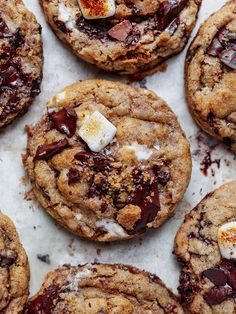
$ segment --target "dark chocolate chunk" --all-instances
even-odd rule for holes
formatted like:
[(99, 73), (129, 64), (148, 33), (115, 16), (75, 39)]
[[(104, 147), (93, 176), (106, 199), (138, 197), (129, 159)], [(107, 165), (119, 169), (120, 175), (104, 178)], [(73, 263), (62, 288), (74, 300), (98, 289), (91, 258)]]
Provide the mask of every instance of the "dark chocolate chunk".
[(130, 203), (131, 204), (139, 206), (141, 209), (141, 219), (137, 221), (137, 222), (134, 228), (134, 232), (136, 233), (145, 231), (147, 224), (153, 221), (157, 214), (160, 209), (160, 204), (157, 180), (156, 176), (152, 172), (152, 179), (151, 177), (152, 182), (144, 182), (141, 172), (138, 172), (134, 177), (134, 184), (136, 185), (136, 189)]
[(35, 159), (38, 160), (50, 158), (57, 154), (69, 146), (68, 140), (66, 138), (52, 143), (50, 144), (46, 144), (39, 146), (36, 152)]
[(81, 177), (79, 171), (77, 169), (71, 168), (68, 173), (67, 175), (68, 177), (68, 184), (71, 185), (72, 185), (80, 181)]
[(236, 69), (236, 50), (232, 48), (231, 49), (227, 49), (223, 51), (219, 54), (219, 58), (222, 62), (223, 63), (232, 69)]
[(129, 20), (125, 20), (117, 24), (111, 28), (108, 32), (109, 36), (110, 36), (115, 39), (121, 42), (125, 42), (127, 39), (132, 30), (132, 25)]
[(97, 172), (100, 172), (109, 171), (110, 168), (109, 161), (105, 155), (99, 153), (87, 152), (80, 152), (75, 155), (75, 159), (81, 162), (82, 163), (87, 163), (91, 162), (93, 166), (93, 170)]
[(74, 109), (72, 108), (64, 108), (56, 112), (50, 113), (49, 116), (53, 123), (54, 128), (60, 132), (60, 133), (65, 134), (69, 137), (71, 137), (75, 134), (76, 130), (77, 115)]
[(173, 31), (173, 27), (176, 28), (176, 23), (177, 25), (179, 24), (179, 20), (177, 19), (179, 16), (181, 12), (187, 4), (189, 2), (186, 0), (166, 0), (160, 4), (156, 17), (157, 25), (157, 29), (158, 31), (162, 31), (166, 29), (173, 23), (174, 23), (170, 29), (172, 33)]
[(191, 278), (191, 275), (186, 271), (181, 271), (180, 278), (180, 286), (179, 284), (178, 290), (181, 296), (181, 299), (184, 304), (189, 304), (193, 302), (194, 297), (199, 290), (199, 289), (195, 283)]
[(207, 52), (209, 55), (217, 57), (221, 60), (221, 62), (227, 66), (232, 69), (236, 69), (236, 34), (232, 33), (229, 32), (226, 28), (222, 28), (217, 34), (215, 38), (213, 39), (209, 48)]
[(224, 49), (223, 45), (221, 43), (218, 39), (219, 38), (214, 38), (207, 52), (209, 55), (214, 56), (218, 56)]
[(2, 90), (4, 87), (15, 88), (17, 85), (17, 81), (19, 77), (19, 74), (17, 69), (15, 65), (12, 65), (4, 64), (0, 66), (0, 86)]
[(203, 275), (209, 279), (214, 285), (219, 286), (224, 286), (227, 282), (227, 276), (224, 272), (224, 271), (217, 268), (211, 268), (203, 272)]
[(204, 300), (210, 305), (216, 305), (221, 303), (233, 295), (233, 293), (232, 289), (228, 287), (218, 286), (219, 287), (214, 287), (210, 289), (207, 293), (204, 294)]
[(54, 285), (53, 285), (48, 288), (44, 290), (43, 294), (38, 295), (36, 298), (31, 301), (29, 301), (26, 307), (24, 314), (34, 314), (39, 313), (48, 314), (52, 314), (54, 309), (55, 309), (56, 305), (60, 300), (59, 293), (60, 290), (58, 286)]
[(41, 255), (43, 254), (37, 254), (37, 258), (41, 261), (45, 263), (50, 265), (51, 263), (49, 254)]
[(0, 267), (9, 267), (15, 263), (15, 259), (10, 257), (2, 256), (0, 256)]

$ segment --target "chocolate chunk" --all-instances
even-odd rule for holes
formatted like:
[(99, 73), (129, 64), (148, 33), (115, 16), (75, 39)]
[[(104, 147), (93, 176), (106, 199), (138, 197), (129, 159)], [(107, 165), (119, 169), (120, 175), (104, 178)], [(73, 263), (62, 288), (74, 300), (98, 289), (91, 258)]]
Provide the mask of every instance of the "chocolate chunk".
[(236, 291), (236, 269), (234, 269), (230, 271), (228, 275), (228, 283), (233, 289), (235, 293)]
[(220, 41), (216, 38), (214, 38), (207, 52), (209, 55), (214, 56), (218, 56), (224, 49), (224, 48)]
[(34, 314), (39, 313), (48, 314), (52, 314), (54, 309), (55, 309), (56, 305), (60, 300), (59, 293), (60, 290), (58, 286), (54, 285), (53, 285), (48, 288), (44, 290), (43, 294), (38, 295), (38, 296), (27, 304), (24, 314)]
[(179, 16), (181, 12), (187, 4), (189, 2), (186, 0), (166, 0), (160, 4), (156, 17), (157, 25), (157, 29), (158, 31), (162, 31), (166, 29), (174, 22), (172, 26), (173, 28), (174, 24), (179, 24), (179, 20), (176, 20)]
[(8, 257), (4, 256), (0, 256), (0, 267), (8, 267), (12, 266), (15, 262), (15, 259), (13, 258)]
[(157, 179), (158, 184), (161, 184), (162, 186), (166, 186), (170, 179), (170, 175), (167, 171), (163, 170), (161, 170), (159, 166), (155, 165), (154, 165), (152, 169), (152, 170), (155, 175)]
[(68, 177), (68, 184), (71, 185), (75, 184), (75, 183), (79, 182), (81, 177), (79, 171), (77, 169), (71, 168), (68, 173), (67, 175)]
[(147, 224), (153, 221), (157, 214), (160, 209), (160, 203), (157, 183), (157, 179), (153, 174), (151, 179), (152, 183), (148, 182), (144, 182), (142, 175), (140, 172), (134, 177), (134, 182), (136, 185), (136, 189), (130, 203), (131, 204), (139, 206), (141, 209), (141, 218), (136, 224), (134, 228), (134, 232), (136, 233), (145, 231)]
[(49, 254), (41, 255), (43, 254), (37, 254), (37, 258), (41, 261), (49, 265), (51, 264), (50, 259), (50, 258)]
[(199, 289), (195, 284), (195, 282), (191, 279), (191, 275), (186, 271), (181, 271), (180, 278), (180, 284), (178, 288), (179, 294), (180, 292), (182, 302), (185, 304), (189, 304), (193, 302), (194, 297), (199, 290)]
[(0, 20), (0, 39), (7, 38), (13, 37), (12, 36), (12, 34), (10, 33), (8, 28), (5, 22), (1, 19)]
[(208, 292), (204, 294), (204, 300), (210, 305), (216, 305), (221, 303), (230, 297), (233, 296), (233, 292), (231, 288), (227, 287), (219, 286), (220, 287), (215, 287), (211, 288)]
[(91, 161), (93, 165), (93, 170), (97, 172), (100, 172), (109, 171), (110, 169), (109, 161), (105, 155), (99, 153), (87, 152), (80, 152), (75, 155), (75, 159), (81, 162), (82, 163), (88, 163)]
[(132, 30), (132, 25), (129, 20), (125, 20), (123, 21), (111, 28), (108, 32), (109, 35), (113, 38), (121, 42), (125, 42)]
[(203, 275), (209, 279), (214, 285), (219, 286), (224, 286), (227, 282), (227, 275), (223, 272), (225, 271), (215, 268), (211, 268), (203, 272)]
[(224, 64), (233, 69), (236, 69), (236, 49), (235, 51), (232, 47), (232, 49), (227, 49), (223, 51), (219, 54), (219, 58)]
[(4, 64), (0, 66), (0, 83), (1, 89), (4, 87), (15, 88), (17, 85), (17, 81), (19, 77), (19, 74), (17, 69), (15, 65), (12, 65)]
[(218, 32), (216, 36), (211, 43), (211, 44), (207, 52), (209, 55), (217, 57), (221, 60), (221, 62), (227, 66), (232, 69), (236, 69), (236, 34), (232, 33), (230, 33), (225, 27)]
[(50, 144), (46, 144), (39, 146), (36, 152), (35, 159), (38, 160), (50, 158), (57, 154), (69, 146), (68, 140), (66, 138), (52, 143)]
[(106, 42), (107, 39), (108, 41), (108, 37), (107, 33), (108, 31), (108, 27), (103, 20), (91, 20), (89, 21), (82, 17), (77, 21), (77, 28), (82, 32), (87, 34), (90, 39), (96, 39), (101, 41), (102, 42)]
[(61, 111), (50, 113), (49, 116), (50, 118), (53, 123), (55, 129), (59, 131), (60, 133), (65, 134), (69, 137), (71, 137), (75, 134), (76, 130), (77, 115), (74, 109), (72, 108), (64, 108), (60, 110)]

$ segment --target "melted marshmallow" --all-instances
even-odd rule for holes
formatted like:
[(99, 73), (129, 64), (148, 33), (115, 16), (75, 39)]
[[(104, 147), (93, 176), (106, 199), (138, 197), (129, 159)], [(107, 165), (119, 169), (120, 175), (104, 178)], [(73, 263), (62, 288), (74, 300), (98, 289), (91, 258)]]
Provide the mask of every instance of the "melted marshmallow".
[(96, 222), (96, 226), (105, 230), (110, 236), (114, 236), (114, 237), (118, 236), (119, 237), (123, 237), (127, 236), (127, 233), (125, 231), (119, 224), (112, 220), (108, 219), (104, 219), (100, 221), (98, 221)]

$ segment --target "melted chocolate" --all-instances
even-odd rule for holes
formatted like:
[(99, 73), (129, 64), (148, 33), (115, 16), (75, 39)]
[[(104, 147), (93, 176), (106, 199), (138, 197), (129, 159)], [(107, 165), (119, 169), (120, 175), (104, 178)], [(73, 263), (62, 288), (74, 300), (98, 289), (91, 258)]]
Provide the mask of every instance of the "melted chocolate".
[(72, 108), (64, 108), (56, 112), (50, 113), (49, 116), (53, 124), (54, 128), (60, 132), (60, 133), (65, 134), (69, 137), (71, 137), (75, 134), (76, 130), (77, 115), (74, 109)]
[(220, 166), (220, 164), (221, 160), (219, 159), (214, 159), (213, 161), (212, 157), (211, 152), (212, 151), (208, 150), (204, 153), (206, 153), (202, 161), (201, 162), (201, 166), (200, 170), (202, 171), (205, 176), (207, 176), (209, 167), (210, 167), (214, 164), (216, 164), (219, 170)]
[(88, 152), (80, 152), (75, 155), (75, 159), (81, 162), (82, 163), (88, 163), (92, 162), (93, 168), (94, 171), (99, 172), (105, 172), (110, 170), (109, 160), (108, 160), (106, 156), (98, 153)]
[(108, 31), (110, 28), (109, 24), (108, 24), (104, 21), (97, 20), (91, 21), (93, 20), (88, 21), (82, 17), (77, 21), (77, 27), (81, 32), (86, 33), (89, 37), (91, 39), (97, 39), (103, 42), (104, 42), (109, 39), (108, 36)]
[(59, 287), (55, 285), (53, 285), (48, 288), (41, 294), (31, 301), (29, 301), (26, 307), (24, 314), (34, 314), (38, 313), (47, 314), (52, 314), (54, 309), (55, 309), (56, 303), (58, 303), (60, 299), (59, 295), (59, 291), (60, 291)]
[(223, 28), (218, 32), (216, 36), (212, 41), (207, 53), (212, 56), (217, 57), (221, 60), (221, 62), (227, 66), (232, 69), (236, 69), (236, 35), (235, 33), (231, 33), (226, 29), (228, 28)]
[(157, 214), (160, 209), (160, 203), (158, 189), (157, 181), (157, 177), (152, 173), (152, 182), (144, 182), (141, 172), (138, 172), (134, 177), (134, 184), (136, 185), (136, 189), (132, 198), (130, 202), (131, 204), (139, 206), (141, 209), (141, 218), (136, 224), (134, 228), (134, 232), (137, 233), (145, 231), (147, 224), (153, 221)]
[(179, 17), (180, 14), (187, 4), (189, 0), (166, 0), (160, 4), (158, 12), (156, 16), (157, 30), (160, 31), (168, 30), (172, 33), (175, 31), (180, 22)]
[(227, 260), (223, 259), (219, 265), (215, 268), (211, 268), (206, 270), (202, 273), (203, 276), (208, 278), (215, 286), (203, 295), (205, 300), (209, 305), (215, 305), (221, 303), (230, 297), (236, 297), (236, 262), (233, 260)]
[(57, 154), (69, 146), (68, 140), (66, 138), (52, 143), (50, 144), (46, 144), (39, 146), (36, 152), (35, 159), (38, 160), (50, 158)]
[(180, 281), (180, 284), (178, 288), (178, 290), (181, 296), (181, 300), (183, 303), (184, 304), (188, 304), (192, 303), (193, 300), (196, 293), (198, 293), (199, 289), (191, 278), (191, 275), (186, 271), (181, 271), (180, 278), (179, 283)]

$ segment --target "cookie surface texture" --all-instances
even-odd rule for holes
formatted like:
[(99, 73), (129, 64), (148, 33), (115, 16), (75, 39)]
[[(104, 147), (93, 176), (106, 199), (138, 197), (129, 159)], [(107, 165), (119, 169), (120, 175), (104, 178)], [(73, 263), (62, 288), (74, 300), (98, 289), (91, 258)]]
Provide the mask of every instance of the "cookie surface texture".
[(26, 302), (28, 298), (29, 284), (29, 269), (28, 260), (25, 252), (19, 240), (19, 238), (14, 225), (11, 220), (0, 212), (0, 282), (1, 280), (0, 289), (0, 312), (6, 314), (17, 314), (22, 313)]
[(46, 278), (40, 290), (29, 302), (25, 314), (34, 314), (38, 313), (45, 314), (61, 313), (76, 314), (110, 314), (114, 313), (131, 314), (154, 314), (169, 313), (184, 314), (183, 310), (172, 293), (166, 288), (159, 278), (146, 272), (130, 266), (120, 265), (87, 264), (79, 267), (63, 267), (49, 273)]
[(235, 152), (236, 150), (236, 105), (235, 101), (236, 93), (236, 1), (234, 0), (229, 2), (207, 20), (202, 25), (187, 54), (185, 71), (186, 91), (187, 101), (193, 116), (202, 129), (217, 139), (223, 142)]
[[(197, 14), (201, 4), (201, 0), (163, 0), (153, 1), (147, 0), (115, 1), (116, 10), (114, 15), (108, 18), (91, 20), (84, 17), (77, 0), (40, 0), (43, 10), (49, 23), (60, 40), (70, 47), (74, 54), (104, 70), (121, 74), (137, 74), (152, 71), (161, 63), (172, 55), (179, 53), (184, 47), (195, 24), (197, 18)], [(107, 1), (101, 0), (99, 3)]]
[[(189, 309), (191, 313), (208, 314), (218, 314), (222, 313), (233, 314), (236, 310), (235, 299), (236, 288), (235, 284), (236, 264), (232, 254), (235, 249), (235, 239), (236, 229), (231, 226), (236, 224), (236, 181), (225, 184), (206, 196), (186, 217), (177, 234), (175, 242), (175, 254), (182, 265), (179, 290), (183, 302)], [(228, 222), (231, 224), (229, 238), (224, 230), (225, 237), (226, 249), (231, 253), (227, 256), (223, 256), (220, 247), (221, 242), (218, 237), (219, 231), (222, 226), (228, 226)]]
[[(28, 128), (28, 145), (26, 154), (23, 160), (33, 186), (34, 194), (44, 209), (66, 228), (78, 235), (99, 241), (110, 241), (130, 238), (143, 232), (150, 228), (157, 228), (168, 218), (173, 215), (177, 203), (182, 199), (190, 178), (191, 170), (191, 159), (189, 149), (189, 144), (174, 114), (164, 101), (152, 92), (142, 89), (137, 89), (121, 83), (99, 80), (89, 80), (71, 85), (53, 97), (48, 103), (47, 112), (36, 125)], [(101, 150), (101, 146), (109, 137), (111, 141)], [(105, 137), (100, 139), (97, 135), (105, 132)], [(91, 127), (90, 134), (85, 131)], [(87, 142), (94, 151), (90, 149)]]

